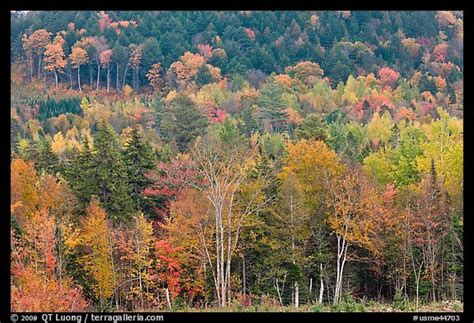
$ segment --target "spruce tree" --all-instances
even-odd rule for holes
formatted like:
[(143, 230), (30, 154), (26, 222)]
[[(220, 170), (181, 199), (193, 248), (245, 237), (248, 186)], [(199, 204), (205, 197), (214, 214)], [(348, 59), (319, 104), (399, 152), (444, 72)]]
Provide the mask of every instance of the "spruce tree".
[(70, 162), (65, 168), (65, 174), (70, 186), (76, 194), (76, 195), (80, 204), (84, 209), (89, 204), (92, 195), (95, 191), (94, 173), (93, 164), (93, 158), (88, 139), (86, 138), (82, 150), (77, 152)]
[(25, 159), (34, 162), (36, 170), (41, 173), (41, 172), (45, 172), (49, 174), (55, 175), (60, 169), (60, 165), (59, 160), (56, 154), (52, 151), (51, 144), (45, 137), (41, 137), (36, 140), (30, 142), (27, 148), (23, 157)]
[(282, 95), (284, 94), (284, 89), (278, 84), (274, 82), (270, 82), (265, 84), (261, 90), (258, 99), (258, 105), (260, 109), (260, 117), (261, 121), (269, 127), (269, 132), (279, 131), (283, 129), (287, 122), (287, 113), (283, 110), (286, 108), (284, 103), (282, 99)]
[(145, 200), (141, 193), (145, 187), (146, 187), (152, 182), (144, 175), (155, 167), (152, 149), (143, 139), (140, 135), (138, 127), (134, 127), (126, 144), (123, 153), (124, 160), (127, 171), (129, 188), (131, 188), (131, 195), (135, 206), (137, 210), (144, 211), (145, 204)]
[(37, 144), (37, 158), (33, 160), (38, 170), (54, 175), (62, 170), (58, 156), (54, 153), (51, 146), (51, 142), (42, 137)]
[(171, 106), (163, 111), (161, 122), (161, 130), (165, 138), (169, 141), (175, 141), (179, 151), (183, 152), (194, 139), (199, 135), (203, 135), (208, 124), (208, 120), (197, 108), (190, 99), (185, 96), (181, 95), (171, 102)]
[(93, 164), (94, 182), (95, 194), (99, 197), (101, 204), (107, 211), (111, 218), (115, 222), (120, 222), (129, 219), (133, 206), (133, 202), (131, 198), (131, 193), (128, 182), (127, 170), (121, 154), (118, 139), (112, 126), (107, 121), (103, 121), (99, 124), (98, 131), (94, 137), (94, 147), (92, 156)]

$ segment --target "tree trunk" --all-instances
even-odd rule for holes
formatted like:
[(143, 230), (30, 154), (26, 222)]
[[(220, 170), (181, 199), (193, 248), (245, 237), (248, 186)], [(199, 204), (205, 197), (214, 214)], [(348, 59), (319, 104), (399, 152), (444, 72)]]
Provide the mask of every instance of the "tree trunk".
[(220, 250), (221, 256), (220, 254), (221, 263), (220, 261), (221, 271), (221, 293), (222, 307), (225, 307), (227, 303), (226, 301), (227, 295), (226, 290), (227, 286), (225, 278), (224, 261), (225, 263), (224, 248), (224, 228), (222, 218), (222, 212), (220, 212), (219, 230), (220, 232)]
[(38, 74), (38, 79), (40, 79), (41, 71), (41, 55), (38, 55), (38, 72), (37, 70)]
[(297, 280), (294, 284), (295, 292), (294, 303), (295, 307), (299, 307), (299, 286)]
[(135, 85), (137, 90), (138, 90), (140, 85), (139, 80), (139, 70), (137, 66), (136, 73), (136, 83)]
[(137, 248), (138, 262), (138, 266), (139, 284), (140, 294), (141, 310), (145, 309), (144, 308), (143, 291), (142, 277), (141, 268), (141, 264), (140, 245), (140, 241), (137, 236), (136, 243), (137, 241)]
[(90, 81), (90, 85), (91, 91), (93, 87), (93, 83), (92, 70), (92, 66), (93, 65), (89, 64), (89, 71)]
[(347, 259), (347, 255), (348, 243), (344, 237), (339, 236), (337, 237), (338, 247), (337, 252), (336, 275), (336, 279), (335, 292), (334, 296), (333, 303), (336, 304), (341, 300), (342, 289), (343, 277), (344, 266)]
[(58, 76), (56, 70), (57, 69), (54, 69), (55, 81), (56, 89), (58, 86)]
[(80, 64), (78, 67), (78, 87), (80, 92), (82, 92), (80, 77)]
[(226, 270), (226, 274), (225, 279), (227, 291), (227, 300), (230, 301), (231, 297), (231, 288), (230, 284), (231, 282), (230, 280), (232, 252), (232, 233), (231, 229), (232, 223), (232, 199), (230, 199), (228, 203), (228, 208), (227, 215), (228, 213), (227, 222), (228, 226), (227, 243), (227, 253)]
[(33, 56), (31, 56), (30, 63), (30, 79), (32, 83), (33, 81), (33, 67), (34, 63), (33, 60)]
[(100, 90), (99, 89), (100, 77), (100, 66), (102, 65), (98, 64), (97, 77), (97, 82), (96, 91)]
[(110, 88), (110, 68), (111, 67), (107, 66), (107, 92), (109, 92)]
[(278, 282), (278, 278), (276, 278), (275, 285), (277, 290), (277, 294), (279, 299), (280, 304), (283, 308), (283, 304), (280, 290)]
[[(108, 236), (108, 241), (110, 248), (110, 258), (112, 266), (112, 270), (114, 282), (114, 286), (118, 285), (117, 284), (117, 281), (115, 267), (114, 259), (113, 254), (113, 250), (112, 245), (110, 232)], [(116, 298), (116, 308), (118, 311), (119, 305), (119, 304)], [(116, 293), (115, 290), (114, 293)]]
[[(291, 225), (290, 223), (291, 229), (291, 237), (292, 259), (292, 264), (296, 266), (295, 251), (296, 248), (295, 243), (294, 222), (294, 212), (295, 212), (294, 208), (293, 195), (290, 195), (290, 217)], [(298, 283), (296, 280), (294, 283), (293, 293), (294, 291), (293, 299), (293, 303), (295, 307), (299, 307), (299, 288)]]
[(220, 254), (220, 245), (219, 224), (219, 212), (217, 208), (216, 207), (215, 214), (215, 221), (216, 243), (216, 272), (217, 280), (216, 293), (219, 305), (222, 306), (222, 297), (220, 289), (221, 287), (221, 272), (220, 261), (221, 263)]
[(120, 91), (119, 90), (119, 65), (120, 64), (116, 63), (116, 92)]
[(416, 309), (420, 308), (419, 307), (419, 288), (421, 275), (421, 271), (424, 261), (422, 261), (417, 271), (414, 260), (413, 253), (412, 252), (412, 264), (414, 272), (415, 281), (416, 285)]
[(242, 269), (243, 291), (243, 295), (246, 295), (246, 274), (245, 259), (244, 250), (242, 250)]
[(125, 86), (126, 78), (126, 76), (128, 70), (129, 64), (128, 62), (124, 70), (123, 80), (121, 81), (123, 81), (122, 84), (122, 90), (124, 86)]
[(320, 272), (321, 270), (320, 277), (320, 288), (319, 299), (319, 303), (322, 304), (323, 299), (324, 285), (323, 276), (322, 272), (323, 268), (322, 262), (320, 265)]
[(167, 288), (165, 288), (165, 293), (167, 304), (170, 311), (172, 309), (171, 304), (170, 295), (169, 293), (169, 289)]

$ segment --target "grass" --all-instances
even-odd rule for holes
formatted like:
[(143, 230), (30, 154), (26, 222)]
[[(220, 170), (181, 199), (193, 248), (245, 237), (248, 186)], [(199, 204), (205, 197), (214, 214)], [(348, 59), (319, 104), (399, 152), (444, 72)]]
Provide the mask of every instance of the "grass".
[(248, 306), (234, 305), (223, 308), (215, 307), (205, 309), (199, 308), (181, 308), (175, 312), (311, 312), (316, 313), (339, 312), (449, 312), (463, 312), (463, 303), (456, 301), (447, 301), (423, 304), (417, 309), (413, 302), (407, 302), (402, 305), (398, 302), (390, 303), (381, 303), (373, 301), (366, 302), (366, 301), (355, 300), (351, 298), (347, 298), (338, 304), (323, 304), (303, 305), (297, 308), (289, 306), (261, 305), (252, 305)]

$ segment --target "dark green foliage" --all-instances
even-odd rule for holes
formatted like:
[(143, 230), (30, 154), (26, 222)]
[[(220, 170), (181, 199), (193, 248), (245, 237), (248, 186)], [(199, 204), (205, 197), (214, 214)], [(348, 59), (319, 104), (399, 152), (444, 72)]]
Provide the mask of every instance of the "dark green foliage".
[(128, 180), (128, 184), (132, 192), (132, 199), (135, 203), (137, 209), (143, 211), (145, 206), (145, 200), (141, 193), (145, 187), (146, 187), (152, 182), (144, 175), (154, 168), (155, 164), (151, 147), (146, 143), (140, 135), (138, 128), (136, 126), (132, 131), (128, 140), (125, 145), (123, 152), (123, 157), (125, 165), (127, 169)]
[(208, 67), (205, 65), (204, 65), (200, 67), (196, 76), (196, 84), (199, 86), (205, 85), (206, 84), (211, 83), (215, 80), (214, 79), (212, 75), (209, 71)]
[(204, 134), (206, 128), (208, 124), (207, 118), (196, 108), (191, 100), (185, 96), (180, 95), (171, 102), (169, 107), (166, 107), (163, 111), (161, 117), (161, 130), (165, 138), (169, 141), (175, 140), (178, 150), (183, 152), (193, 140), (198, 136)]
[(107, 210), (108, 214), (114, 222), (119, 222), (128, 220), (133, 209), (133, 202), (131, 196), (131, 189), (128, 184), (128, 175), (127, 168), (123, 160), (117, 137), (111, 125), (104, 121), (99, 124), (98, 132), (94, 135), (93, 150), (90, 149), (87, 140), (83, 143), (83, 147), (81, 151), (77, 152), (66, 168), (66, 176), (72, 188), (75, 192), (82, 207), (86, 207), (93, 195), (98, 197), (102, 206)]
[(43, 121), (49, 118), (59, 116), (59, 115), (69, 113), (81, 115), (82, 114), (82, 110), (80, 106), (81, 101), (81, 97), (72, 97), (58, 100), (48, 98), (43, 100), (32, 100), (31, 107), (36, 105), (39, 107), (38, 120)]
[(56, 175), (60, 170), (60, 163), (56, 154), (52, 151), (51, 146), (51, 142), (44, 137), (40, 137), (38, 140), (34, 140), (30, 142), (24, 156), (19, 156), (27, 160), (33, 161), (38, 172), (45, 172), (49, 174)]
[(93, 186), (96, 194), (100, 200), (102, 205), (107, 211), (112, 220), (120, 222), (129, 219), (133, 206), (130, 189), (128, 185), (127, 169), (122, 157), (117, 137), (113, 128), (106, 121), (100, 123), (98, 131), (94, 137), (94, 147), (92, 157), (94, 167)]
[(323, 120), (322, 116), (319, 114), (309, 114), (304, 120), (301, 125), (296, 132), (298, 138), (311, 139), (326, 141), (329, 135), (328, 130), (328, 126)]
[[(403, 31), (404, 37), (423, 38), (436, 41), (440, 27), (433, 11), (352, 11), (349, 17), (343, 19), (338, 11), (318, 12), (319, 26), (315, 28), (309, 23), (312, 11), (254, 11), (248, 15), (238, 12), (171, 12), (133, 11), (107, 12), (114, 21), (127, 20), (138, 20), (138, 26), (133, 28), (123, 28), (118, 36), (111, 28), (101, 32), (97, 23), (97, 12), (89, 11), (78, 14), (65, 11), (44, 11), (23, 15), (13, 15), (11, 20), (12, 58), (24, 56), (20, 35), (29, 29), (33, 30), (44, 28), (53, 33), (66, 29), (69, 22), (74, 21), (76, 29), (86, 28), (88, 36), (104, 36), (115, 54), (117, 45), (127, 47), (131, 44), (144, 44), (139, 84), (146, 84), (146, 74), (152, 63), (160, 62), (165, 70), (186, 51), (196, 52), (196, 44), (210, 44), (214, 47), (225, 48), (228, 59), (211, 58), (209, 63), (220, 68), (224, 74), (244, 73), (250, 69), (258, 69), (266, 73), (281, 72), (284, 68), (305, 60), (318, 62), (325, 71), (325, 75), (335, 82), (346, 81), (348, 74), (357, 75), (360, 68), (369, 73), (385, 66), (399, 66), (403, 76), (408, 78), (412, 73), (411, 69), (419, 69), (420, 57), (412, 58), (400, 43), (403, 38), (398, 32)], [(448, 53), (447, 60), (462, 66), (462, 55), (453, 50)], [(68, 32), (65, 37), (68, 49), (78, 37), (74, 32)], [(462, 79), (462, 72), (453, 71), (447, 78)], [(454, 28), (443, 28), (444, 32), (452, 39)], [(120, 59), (120, 79), (127, 61)], [(250, 38), (244, 28), (250, 28), (255, 34), (255, 39)], [(220, 37), (220, 42), (215, 41), (216, 36)], [(325, 48), (323, 52), (317, 44)], [(117, 72), (112, 69), (114, 77)]]
[(427, 74), (423, 74), (421, 78), (419, 86), (420, 92), (423, 92), (428, 91), (432, 93), (436, 93), (437, 91), (436, 85), (433, 79), (430, 79)]
[(10, 122), (10, 135), (11, 135), (10, 139), (10, 143), (11, 153), (12, 155), (16, 154), (17, 150), (18, 143), (21, 138), (21, 129), (20, 125), (16, 119), (11, 117)]
[(91, 197), (95, 192), (93, 157), (88, 140), (86, 138), (81, 151), (76, 151), (75, 155), (65, 168), (65, 174), (70, 186), (75, 193), (81, 206), (84, 208), (89, 204)]
[(287, 115), (285, 111), (282, 111), (286, 108), (283, 102), (282, 97), (284, 93), (283, 87), (279, 84), (275, 82), (266, 82), (262, 88), (258, 100), (258, 106), (260, 111), (259, 116), (263, 125), (264, 129), (271, 131), (278, 131), (286, 129)]
[(51, 142), (42, 137), (37, 144), (37, 155), (32, 159), (35, 163), (38, 170), (43, 171), (50, 174), (56, 175), (61, 169), (59, 160), (56, 154), (52, 150), (51, 146)]

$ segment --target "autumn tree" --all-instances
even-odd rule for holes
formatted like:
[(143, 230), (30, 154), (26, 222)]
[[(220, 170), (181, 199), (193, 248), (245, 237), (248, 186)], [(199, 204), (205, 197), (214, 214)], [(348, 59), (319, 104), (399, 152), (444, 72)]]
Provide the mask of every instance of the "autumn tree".
[[(295, 242), (299, 242), (299, 249), (306, 245), (299, 239), (313, 235), (316, 242), (320, 247), (315, 260), (315, 267), (319, 270), (320, 290), (324, 290), (325, 273), (329, 264), (325, 255), (330, 252), (324, 245), (324, 241), (327, 237), (327, 232), (324, 202), (328, 193), (328, 182), (342, 173), (342, 166), (336, 153), (329, 148), (324, 142), (303, 139), (295, 143), (288, 143), (286, 148), (287, 154), (279, 177), (283, 180), (283, 197), (287, 201), (283, 203), (289, 211), (284, 212), (287, 223), (289, 219), (293, 227), (290, 232)], [(294, 250), (298, 244), (291, 248)], [(295, 299), (296, 297), (296, 285), (295, 287)], [(319, 296), (320, 302), (323, 296)], [(294, 225), (299, 222), (299, 226)], [(308, 240), (304, 243), (309, 244)]]
[(17, 234), (12, 230), (11, 235), (11, 245), (12, 249), (11, 264), (12, 283), (11, 288), (11, 307), (13, 311), (29, 312), (46, 310), (51, 311), (88, 311), (89, 305), (84, 296), (82, 288), (73, 282), (72, 278), (64, 276), (62, 278), (56, 250), (58, 242), (55, 236), (55, 230), (56, 224), (54, 218), (45, 209), (32, 214), (25, 226), (21, 235)]
[(23, 34), (22, 37), (22, 46), (26, 56), (27, 61), (29, 62), (30, 68), (30, 77), (31, 83), (33, 80), (33, 66), (34, 62), (33, 55), (33, 51), (31, 41), (27, 34)]
[(385, 112), (381, 117), (379, 113), (375, 113), (372, 118), (372, 119), (367, 126), (367, 139), (371, 141), (372, 145), (376, 147), (380, 144), (384, 145), (390, 139), (392, 132), (393, 122), (389, 112)]
[(106, 69), (107, 69), (107, 92), (109, 92), (110, 86), (110, 68), (112, 53), (113, 53), (112, 50), (108, 49), (106, 50), (104, 50), (99, 56), (99, 61), (103, 68)]
[(11, 167), (11, 211), (12, 215), (16, 215), (20, 218), (19, 221), (22, 221), (34, 211), (38, 202), (38, 195), (36, 187), (37, 175), (32, 162), (27, 163), (21, 159), (13, 159)]
[(133, 75), (133, 79), (134, 89), (138, 89), (140, 63), (141, 63), (142, 58), (142, 46), (140, 45), (136, 45), (132, 44), (131, 46), (130, 44), (130, 55), (129, 59), (130, 65), (135, 73)]
[(155, 64), (154, 63), (146, 76), (155, 93), (163, 94), (164, 90), (164, 83), (161, 76), (161, 66), (160, 62)]
[[(212, 269), (217, 298), (219, 306), (227, 306), (229, 299), (232, 256), (237, 248), (242, 222), (246, 217), (266, 203), (266, 199), (261, 199), (260, 195), (264, 186), (264, 182), (260, 183), (244, 203), (238, 203), (237, 198), (237, 193), (242, 186), (248, 175), (248, 171), (252, 169), (253, 165), (252, 157), (255, 153), (255, 148), (249, 147), (238, 132), (237, 128), (228, 123), (221, 126), (217, 126), (203, 138), (196, 141), (192, 153), (198, 177), (203, 179), (197, 182), (187, 180), (186, 184), (202, 192), (212, 206), (213, 212), (215, 248), (213, 256), (215, 263), (208, 257), (209, 265)], [(230, 151), (229, 147), (234, 147)]]
[(306, 61), (304, 61), (299, 63), (292, 67), (287, 67), (285, 70), (286, 73), (292, 77), (298, 80), (305, 85), (309, 87), (313, 85), (316, 81), (324, 75), (324, 72), (317, 63)]
[(34, 170), (33, 163), (26, 163), (19, 159), (15, 159), (12, 165), (12, 188), (11, 210), (13, 223), (11, 235), (12, 249), (12, 297), (11, 304), (13, 309), (24, 311), (38, 311), (43, 309), (69, 311), (75, 310), (80, 311), (87, 310), (89, 304), (85, 299), (81, 287), (75, 283), (66, 271), (62, 249), (62, 234), (59, 227), (64, 215), (65, 209), (69, 208), (67, 212), (72, 212), (74, 206), (68, 203), (68, 194), (64, 184), (60, 182), (52, 175), (44, 174), (37, 176)]
[[(218, 82), (221, 78), (221, 74), (220, 69), (209, 64), (206, 64), (205, 58), (199, 54), (192, 54), (191, 52), (187, 52), (181, 56), (179, 60), (173, 63), (168, 70), (168, 77), (170, 80), (174, 80), (179, 89), (185, 90), (192, 87), (196, 83), (198, 76), (201, 80), (201, 85), (212, 80)], [(203, 80), (205, 76), (207, 74), (205, 83)]]
[(333, 303), (335, 304), (341, 301), (342, 290), (343, 286), (343, 278), (345, 265), (348, 260), (348, 254), (349, 246), (354, 245), (364, 248), (374, 253), (378, 252), (374, 243), (375, 235), (375, 219), (379, 216), (382, 211), (378, 203), (377, 194), (369, 181), (365, 178), (360, 170), (354, 169), (349, 169), (341, 176), (334, 177), (327, 182), (328, 188), (328, 193), (326, 202), (328, 209), (328, 222), (331, 229), (335, 235), (337, 242), (336, 265), (336, 274), (335, 289)]
[(38, 29), (31, 34), (28, 39), (28, 46), (37, 57), (38, 65), (37, 76), (39, 80), (41, 73), (41, 64), (46, 48), (46, 46), (50, 44), (51, 40), (51, 36), (52, 34), (45, 29)]
[(88, 55), (86, 50), (78, 46), (73, 46), (71, 53), (69, 57), (71, 64), (74, 68), (77, 68), (78, 85), (78, 89), (82, 92), (80, 76), (80, 67), (88, 63)]
[(67, 64), (64, 53), (63, 47), (64, 43), (64, 39), (60, 36), (56, 36), (52, 44), (48, 44), (44, 53), (45, 70), (49, 71), (54, 73), (56, 87), (58, 87), (58, 73), (64, 73), (64, 69)]
[(91, 279), (91, 283), (94, 296), (99, 302), (102, 310), (106, 307), (108, 300), (112, 297), (116, 283), (112, 257), (112, 249), (110, 225), (107, 219), (106, 211), (100, 207), (98, 199), (92, 199), (87, 209), (87, 215), (83, 222), (81, 233), (77, 247), (82, 247), (83, 253), (80, 258), (80, 262), (84, 269)]
[[(164, 217), (165, 221), (163, 227), (166, 231), (166, 240), (161, 242), (161, 248), (166, 250), (172, 248), (177, 251), (175, 254), (175, 259), (181, 268), (179, 279), (174, 285), (180, 288), (191, 302), (194, 297), (201, 296), (207, 296), (205, 292), (206, 288), (206, 279), (213, 275), (212, 268), (212, 264), (210, 267), (209, 258), (213, 255), (214, 243), (212, 237), (214, 229), (210, 202), (205, 198), (203, 192), (189, 187), (185, 184), (176, 197), (170, 204), (170, 211), (168, 215)], [(184, 257), (188, 260), (183, 262)]]
[(383, 86), (393, 88), (400, 76), (400, 73), (388, 67), (384, 67), (379, 70), (379, 74), (380, 80)]
[(165, 298), (169, 309), (172, 309), (172, 298), (176, 298), (180, 293), (182, 288), (180, 279), (183, 259), (179, 256), (181, 256), (182, 247), (176, 247), (166, 240), (158, 240), (155, 245), (155, 250), (157, 257), (158, 268), (157, 269), (159, 279), (164, 287), (165, 293)]
[(186, 182), (196, 180), (197, 173), (194, 168), (195, 168), (194, 163), (188, 155), (178, 155), (168, 163), (161, 162), (156, 165), (156, 170), (151, 171), (145, 176), (150, 180), (151, 184), (143, 191), (144, 198), (152, 199), (153, 209), (155, 213), (159, 216), (159, 220), (162, 222), (169, 216), (170, 208), (170, 204), (179, 196), (181, 191), (186, 189)]
[(156, 285), (156, 280), (154, 268), (155, 263), (154, 256), (154, 246), (153, 227), (151, 222), (144, 217), (143, 213), (136, 213), (130, 226), (124, 226), (119, 228), (114, 231), (114, 240), (119, 258), (116, 265), (117, 276), (119, 280), (115, 289), (116, 303), (121, 294), (131, 305), (131, 309), (134, 310), (149, 308), (156, 304), (155, 294), (153, 291)]
[(292, 303), (295, 307), (299, 307), (300, 294), (299, 290), (301, 281), (301, 273), (304, 262), (304, 250), (311, 232), (310, 217), (310, 209), (305, 200), (303, 191), (300, 189), (298, 180), (295, 173), (290, 173), (282, 172), (280, 177), (282, 181), (279, 192), (278, 217), (282, 226), (283, 236), (285, 249), (290, 259), (284, 259), (292, 263), (292, 268), (288, 268), (291, 273), (289, 283), (292, 283)]
[(438, 177), (442, 180), (447, 191), (458, 207), (462, 205), (463, 177), (462, 173), (463, 163), (462, 153), (463, 149), (463, 128), (462, 121), (454, 117), (450, 117), (448, 113), (441, 108), (437, 108), (439, 119), (435, 120), (429, 125), (424, 125), (422, 129), (427, 139), (421, 146), (423, 153), (416, 158), (417, 170), (426, 174), (430, 173), (432, 159), (434, 161)]

